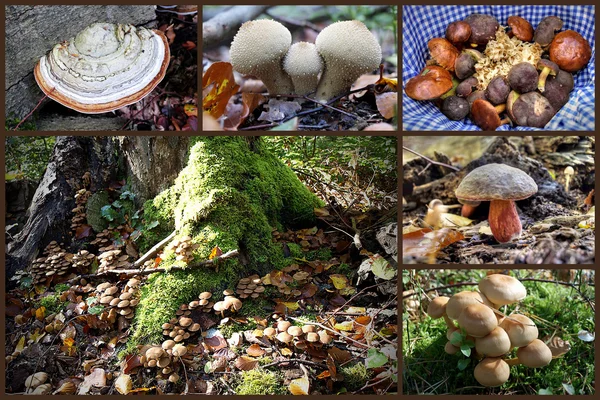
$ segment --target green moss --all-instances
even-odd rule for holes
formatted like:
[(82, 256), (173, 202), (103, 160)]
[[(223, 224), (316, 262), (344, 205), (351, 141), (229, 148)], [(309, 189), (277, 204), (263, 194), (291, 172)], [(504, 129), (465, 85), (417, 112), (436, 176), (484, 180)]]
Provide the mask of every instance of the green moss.
[(340, 264), (332, 268), (334, 273), (339, 274), (345, 275), (346, 276), (351, 277), (357, 272), (353, 269), (352, 269), (350, 265), (345, 263), (340, 263)]
[[(179, 305), (189, 301), (203, 291), (219, 292), (226, 288), (232, 288), (245, 271), (250, 270), (263, 274), (273, 269), (275, 265), (287, 265), (280, 244), (272, 242), (272, 227), (281, 229), (285, 226), (306, 226), (314, 223), (314, 208), (323, 204), (297, 178), (291, 170), (270, 153), (263, 149), (260, 141), (255, 141), (251, 147), (245, 137), (195, 137), (187, 165), (181, 172), (172, 186), (144, 204), (144, 220), (149, 221), (159, 221), (159, 226), (147, 234), (142, 244), (142, 251), (165, 237), (175, 228), (179, 235), (189, 235), (198, 247), (194, 253), (195, 260), (206, 260), (212, 249), (217, 245), (224, 253), (237, 248), (247, 256), (249, 265), (243, 266), (235, 259), (220, 264), (217, 274), (214, 270), (204, 268), (157, 275), (149, 279), (142, 292), (142, 299), (135, 316), (133, 334), (130, 340), (132, 346), (142, 342), (161, 340), (161, 324), (172, 318)], [(161, 268), (175, 265), (174, 259), (168, 258), (161, 263)]]
[(37, 307), (45, 307), (46, 311), (46, 315), (59, 312), (63, 308), (65, 304), (64, 302), (60, 301), (60, 297), (58, 293), (52, 294), (42, 297), (39, 301)]
[(295, 258), (301, 258), (305, 257), (305, 253), (303, 252), (302, 248), (299, 244), (295, 243), (287, 243), (288, 247), (290, 251), (290, 257)]
[(357, 390), (364, 386), (370, 378), (371, 374), (371, 371), (367, 370), (366, 366), (362, 363), (357, 363), (351, 364), (342, 367), (340, 371), (344, 377), (343, 383), (346, 388), (351, 391)]
[(62, 293), (70, 288), (70, 285), (64, 284), (65, 283), (62, 283), (55, 285), (54, 289), (58, 294), (62, 294)]
[(244, 316), (249, 317), (256, 317), (265, 318), (269, 316), (273, 307), (271, 302), (263, 298), (259, 298), (253, 299), (248, 298), (243, 301), (243, 305), (239, 313)]
[(91, 195), (87, 202), (86, 216), (88, 224), (92, 227), (95, 232), (100, 232), (108, 227), (108, 221), (102, 217), (101, 208), (109, 204), (110, 204), (109, 196), (106, 191), (101, 191)]
[(305, 257), (308, 261), (312, 261), (317, 260), (327, 261), (331, 259), (332, 258), (332, 254), (331, 249), (327, 248), (319, 248), (319, 249), (306, 252)]
[(243, 371), (241, 374), (241, 378), (239, 384), (234, 389), (237, 395), (279, 395), (288, 394), (286, 388), (280, 383), (281, 379), (279, 374), (267, 371), (258, 368), (250, 371)]

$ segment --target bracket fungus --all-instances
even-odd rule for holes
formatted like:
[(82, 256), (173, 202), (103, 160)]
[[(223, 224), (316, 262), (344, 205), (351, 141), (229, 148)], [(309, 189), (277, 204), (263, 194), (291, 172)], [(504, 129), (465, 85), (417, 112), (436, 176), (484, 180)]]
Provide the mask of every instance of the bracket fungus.
[(315, 91), (318, 83), (318, 75), (323, 71), (323, 62), (314, 44), (306, 42), (300, 42), (292, 45), (285, 57), (283, 64), (284, 70), (291, 78), (294, 85), (295, 93), (299, 95), (306, 95)]
[(162, 32), (126, 24), (94, 23), (81, 31), (72, 39), (58, 44), (37, 63), (34, 70), (35, 79), (42, 91), (49, 97), (67, 107), (83, 113), (93, 114), (109, 112), (137, 102), (149, 94), (164, 77), (169, 63), (170, 53), (167, 39)]
[(282, 60), (290, 48), (292, 41), (292, 37), (290, 31), (280, 23), (272, 20), (254, 20), (243, 23), (231, 43), (230, 50), (231, 63), (235, 70), (243, 74), (253, 75), (262, 80), (270, 95), (287, 94), (293, 93), (294, 89), (292, 81), (282, 68)]
[(501, 243), (505, 243), (521, 235), (522, 227), (514, 201), (526, 199), (536, 193), (538, 188), (534, 180), (522, 170), (503, 164), (492, 163), (480, 167), (473, 170), (462, 180), (455, 193), (459, 201), (465, 200), (470, 201), (491, 201), (488, 221), (494, 238)]
[(325, 67), (317, 89), (316, 98), (321, 101), (326, 101), (346, 91), (357, 78), (362, 74), (370, 72), (378, 68), (382, 57), (381, 47), (374, 36), (362, 22), (356, 20), (336, 22), (326, 27), (320, 32), (315, 41), (318, 52), (324, 60)]

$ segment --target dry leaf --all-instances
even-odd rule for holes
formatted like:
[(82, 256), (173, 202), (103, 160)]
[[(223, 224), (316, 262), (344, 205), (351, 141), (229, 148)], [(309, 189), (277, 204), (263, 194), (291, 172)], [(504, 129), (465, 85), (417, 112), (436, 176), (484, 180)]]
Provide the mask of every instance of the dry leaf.
[(258, 344), (252, 344), (246, 351), (248, 355), (255, 357), (260, 357), (264, 355), (265, 354), (265, 350), (261, 348)]
[(217, 246), (215, 246), (211, 251), (210, 255), (209, 256), (209, 260), (211, 260), (222, 255), (223, 253), (221, 249)]
[(294, 395), (308, 395), (309, 393), (309, 380), (307, 376), (305, 376), (300, 378), (292, 380), (290, 383), (289, 388), (290, 392)]
[(239, 87), (235, 82), (233, 74), (233, 69), (231, 64), (226, 62), (216, 62), (209, 67), (203, 77), (203, 109), (216, 119), (222, 116), (232, 95), (236, 93)]
[[(564, 340), (557, 336), (554, 336), (547, 345), (550, 348), (553, 359), (561, 356), (568, 352), (571, 348), (570, 343)], [(550, 338), (545, 336), (541, 341), (545, 342)]]
[(244, 371), (248, 371), (254, 369), (258, 364), (258, 360), (248, 356), (241, 356), (236, 359), (235, 365), (236, 367), (237, 368)]
[(397, 115), (398, 104), (397, 99), (397, 92), (389, 92), (376, 95), (376, 104), (378, 109), (382, 116), (386, 119), (390, 119)]
[(442, 249), (460, 240), (464, 239), (464, 235), (457, 231), (448, 228), (444, 228), (434, 231), (428, 228), (426, 228), (403, 235), (402, 243), (404, 256), (423, 257), (423, 256), (434, 255)]
[(121, 374), (116, 380), (114, 384), (116, 389), (119, 393), (123, 395), (127, 395), (131, 390), (133, 386), (132, 381), (130, 375), (126, 374)]
[(462, 227), (470, 225), (474, 221), (456, 214), (446, 213), (442, 213), (441, 218), (442, 226), (447, 227)]
[(106, 375), (104, 369), (100, 368), (96, 368), (87, 376), (85, 377), (84, 381), (80, 384), (78, 394), (81, 395), (88, 394), (92, 386), (98, 387), (102, 387), (106, 386)]

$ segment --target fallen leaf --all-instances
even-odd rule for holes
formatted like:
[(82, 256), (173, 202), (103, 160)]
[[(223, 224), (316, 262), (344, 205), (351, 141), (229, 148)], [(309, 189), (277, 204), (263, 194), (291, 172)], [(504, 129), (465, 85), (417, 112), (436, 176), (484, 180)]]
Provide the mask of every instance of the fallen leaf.
[(203, 109), (216, 119), (222, 116), (232, 95), (236, 93), (239, 87), (235, 82), (232, 65), (226, 62), (216, 62), (210, 66), (203, 76)]
[(280, 351), (282, 355), (287, 357), (293, 355), (293, 351), (290, 349), (286, 347), (282, 348), (281, 347)]
[(367, 352), (367, 357), (365, 360), (365, 364), (366, 368), (371, 369), (380, 367), (384, 365), (388, 362), (388, 357), (377, 349), (375, 348), (370, 348)]
[(222, 255), (223, 253), (221, 249), (217, 246), (215, 246), (211, 251), (210, 255), (209, 256), (209, 260), (211, 260)]
[(122, 374), (116, 379), (114, 384), (116, 389), (119, 393), (123, 395), (127, 395), (131, 390), (133, 386), (132, 381), (130, 375), (126, 374)]
[(403, 249), (403, 256), (408, 256), (419, 257), (438, 254), (437, 253), (442, 249), (460, 240), (464, 239), (464, 235), (458, 231), (447, 228), (444, 228), (434, 231), (428, 228), (423, 229), (403, 235), (402, 243)]
[(248, 347), (246, 351), (248, 355), (255, 357), (260, 357), (264, 355), (265, 354), (265, 350), (261, 348), (258, 344), (253, 344), (249, 347)]
[(317, 217), (325, 217), (330, 216), (330, 214), (326, 207), (325, 209), (324, 207), (322, 208), (314, 208), (314, 212)]
[(77, 227), (75, 234), (75, 238), (78, 240), (86, 238), (90, 236), (92, 232), (92, 227), (89, 225), (81, 225)]
[(46, 308), (43, 305), (35, 310), (35, 316), (37, 320), (41, 321), (44, 319), (45, 315)]
[(333, 359), (335, 361), (341, 364), (345, 363), (351, 359), (352, 355), (349, 351), (340, 349), (336, 347), (331, 347), (331, 348), (327, 350), (327, 352)]
[(355, 328), (354, 327), (353, 321), (343, 321), (345, 322), (337, 323), (334, 326), (335, 329), (342, 331), (351, 331)]
[(343, 275), (339, 274), (333, 274), (328, 277), (332, 280), (332, 282), (336, 289), (343, 289), (347, 287), (349, 283), (347, 277)]
[(93, 386), (98, 387), (102, 387), (106, 386), (106, 374), (103, 368), (95, 368), (90, 374), (85, 377), (83, 382), (80, 384), (78, 394), (83, 395), (88, 394)]
[(474, 221), (456, 214), (446, 213), (441, 214), (442, 225), (446, 227), (462, 227), (470, 225)]
[(382, 116), (386, 119), (390, 119), (397, 115), (398, 106), (397, 97), (397, 92), (385, 92), (387, 93), (377, 94), (376, 97), (376, 103), (378, 110)]
[(390, 263), (382, 256), (377, 256), (373, 261), (371, 266), (371, 270), (373, 274), (382, 279), (386, 280), (390, 280), (394, 278), (397, 273), (397, 269), (392, 267)]
[(303, 377), (290, 381), (289, 390), (293, 395), (308, 395), (309, 393), (309, 380), (307, 376)]
[(248, 371), (254, 369), (258, 364), (258, 360), (254, 358), (247, 356), (241, 356), (236, 359), (235, 365), (236, 367), (237, 368), (244, 371)]

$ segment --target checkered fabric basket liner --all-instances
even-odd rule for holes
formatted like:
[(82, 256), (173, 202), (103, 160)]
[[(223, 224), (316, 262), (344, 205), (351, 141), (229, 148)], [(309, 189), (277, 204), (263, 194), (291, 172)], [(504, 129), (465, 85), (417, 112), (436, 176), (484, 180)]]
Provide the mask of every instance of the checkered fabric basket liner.
[[(564, 21), (563, 30), (570, 29), (580, 33), (592, 46), (592, 56), (587, 66), (574, 75), (575, 87), (571, 93), (569, 101), (546, 126), (544, 130), (595, 130), (595, 6), (528, 6), (403, 6), (403, 85), (422, 70), (429, 55), (427, 43), (430, 39), (437, 37), (445, 37), (445, 29), (450, 22), (461, 20), (473, 13), (494, 15), (501, 25), (505, 25), (509, 16), (518, 15), (529, 21), (535, 29), (543, 17), (555, 15)], [(480, 130), (468, 117), (461, 121), (452, 121), (445, 117), (431, 101), (415, 101), (403, 93), (403, 130)], [(497, 130), (539, 130), (538, 128), (504, 125)]]

